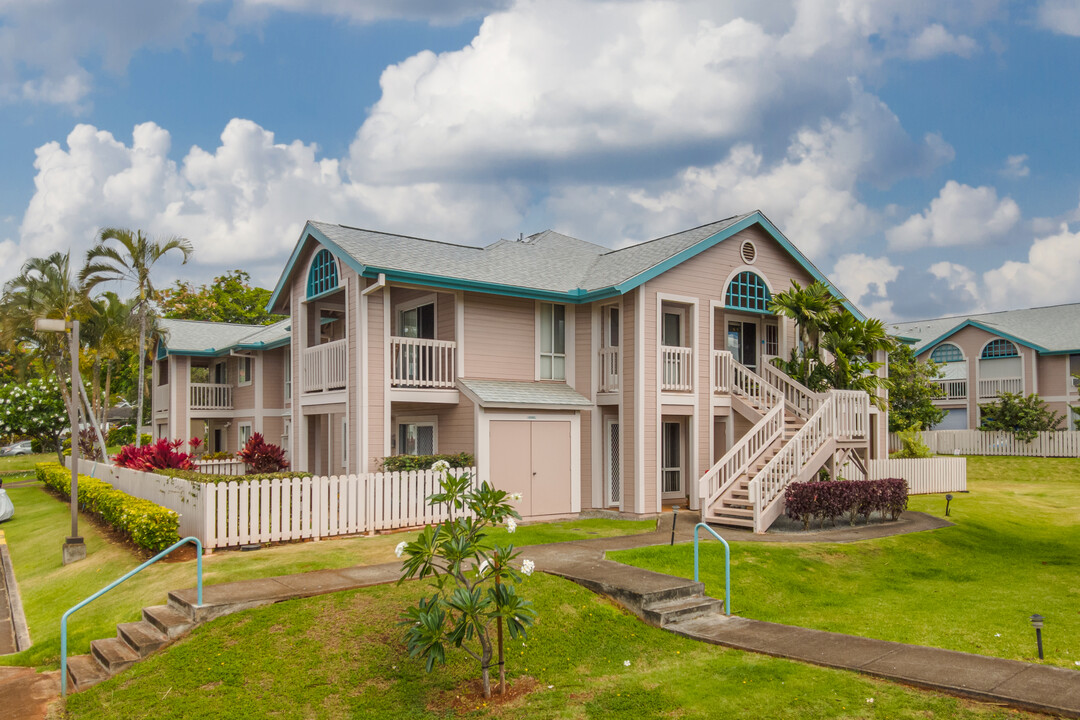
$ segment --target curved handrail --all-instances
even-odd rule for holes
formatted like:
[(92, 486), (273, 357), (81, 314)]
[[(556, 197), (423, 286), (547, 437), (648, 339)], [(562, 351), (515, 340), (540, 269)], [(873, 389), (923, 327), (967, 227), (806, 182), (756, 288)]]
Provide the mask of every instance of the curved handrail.
[(70, 615), (88, 604), (164, 557), (179, 547), (189, 542), (194, 542), (197, 549), (197, 605), (203, 605), (202, 543), (197, 537), (189, 536), (177, 542), (108, 585), (69, 609), (63, 615), (61, 621), (61, 696), (66, 698), (67, 672), (67, 622)]
[(725, 614), (730, 616), (731, 612), (730, 581), (730, 548), (727, 542), (717, 533), (705, 523), (698, 523), (694, 529), (694, 582), (699, 582), (699, 533), (700, 529), (704, 528), (724, 545), (725, 553), (725, 605), (724, 603)]

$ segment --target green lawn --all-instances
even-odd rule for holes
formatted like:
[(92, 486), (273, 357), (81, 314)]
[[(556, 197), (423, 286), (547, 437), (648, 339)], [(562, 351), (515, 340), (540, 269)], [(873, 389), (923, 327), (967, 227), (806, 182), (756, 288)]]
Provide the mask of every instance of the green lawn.
[(450, 665), (427, 675), (419, 661), (408, 659), (396, 621), (401, 609), (423, 590), (421, 583), (386, 586), (279, 604), (223, 618), (196, 630), (193, 635), (105, 683), (68, 699), (69, 717), (79, 720), (140, 717), (197, 719), (222, 717), (225, 708), (230, 719), (275, 717), (285, 719), (500, 717), (511, 718), (625, 718), (635, 720), (670, 718), (1008, 718), (1032, 717), (877, 681), (859, 675), (709, 646), (646, 626), (599, 597), (567, 581), (536, 574), (522, 588), (541, 613), (529, 640), (509, 643), (508, 674), (512, 681), (535, 684), (535, 690), (503, 707), (484, 707), (481, 699), (460, 699), (462, 683), (478, 674), (475, 664), (452, 652)]
[(17, 472), (32, 472), (38, 463), (47, 462), (57, 462), (57, 457), (55, 452), (47, 453), (4, 457), (0, 458), (0, 475), (3, 475), (5, 481), (12, 480), (7, 474)]
[[(1029, 661), (1036, 658), (1034, 634), (1028, 619), (1033, 612), (1046, 616), (1044, 639), (1047, 663), (1074, 668), (1080, 656), (1080, 460), (970, 457), (968, 461), (968, 494), (956, 494), (950, 518), (957, 526), (939, 530), (849, 544), (732, 543), (732, 605), (737, 614), (752, 618), (884, 639)], [(694, 573), (691, 545), (613, 552), (612, 559), (688, 578)], [(718, 543), (702, 541), (701, 572), (709, 594), (723, 598), (723, 553)], [(944, 496), (919, 496), (911, 498), (910, 509), (944, 515)]]
[[(142, 561), (124, 548), (107, 541), (92, 523), (84, 519), (79, 527), (86, 540), (89, 558), (64, 568), (60, 563), (62, 539), (70, 532), (69, 506), (37, 485), (7, 489), (17, 511), (14, 518), (0, 526), (5, 531), (30, 630), (33, 646), (22, 653), (0, 657), (0, 664), (56, 667), (59, 662), (59, 620), (65, 610), (138, 565)], [(323, 569), (395, 561), (394, 548), (400, 541), (414, 538), (414, 532), (280, 545), (252, 552), (220, 551), (204, 558), (204, 582), (210, 584)], [(195, 562), (155, 564), (72, 617), (69, 629), (69, 653), (88, 653), (90, 640), (114, 636), (116, 623), (138, 620), (142, 606), (165, 603), (167, 591), (195, 585)], [(519, 526), (512, 539), (519, 545), (646, 532), (656, 527), (654, 521), (583, 520), (570, 522)]]

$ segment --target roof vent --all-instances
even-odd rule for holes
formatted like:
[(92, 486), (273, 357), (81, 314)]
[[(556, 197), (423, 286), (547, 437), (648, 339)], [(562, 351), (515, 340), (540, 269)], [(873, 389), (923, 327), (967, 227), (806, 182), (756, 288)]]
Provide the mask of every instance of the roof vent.
[(749, 240), (743, 242), (740, 250), (743, 261), (747, 264), (753, 264), (756, 258), (756, 248), (753, 242)]

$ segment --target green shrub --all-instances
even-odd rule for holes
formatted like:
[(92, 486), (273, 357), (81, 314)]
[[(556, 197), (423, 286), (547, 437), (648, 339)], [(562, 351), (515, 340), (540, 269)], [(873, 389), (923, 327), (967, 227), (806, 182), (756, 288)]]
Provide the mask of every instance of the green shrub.
[[(138, 546), (153, 551), (161, 550), (178, 541), (179, 515), (174, 511), (160, 506), (150, 501), (128, 495), (101, 480), (79, 474), (79, 505), (81, 509), (96, 515), (115, 529), (124, 533)], [(39, 480), (65, 498), (70, 498), (70, 471), (56, 463), (39, 463), (36, 467), (36, 475)]]
[(421, 455), (402, 455), (390, 456), (383, 458), (380, 464), (380, 469), (385, 472), (425, 470), (429, 469), (437, 462), (441, 460), (449, 463), (451, 468), (462, 468), (471, 467), (476, 463), (473, 455), (469, 453), (460, 453), (458, 454)]
[(923, 440), (921, 432), (917, 425), (914, 425), (906, 430), (899, 431), (898, 435), (901, 445), (901, 449), (892, 456), (896, 458), (931, 458), (933, 454)]
[(202, 474), (194, 470), (163, 469), (152, 471), (156, 474), (209, 484), (245, 480), (249, 481), (282, 478), (303, 478), (312, 477), (312, 473), (291, 471), (271, 473), (235, 475)]
[(217, 451), (219, 452), (206, 453), (198, 457), (198, 461), (224, 460), (229, 460), (236, 459), (236, 454), (225, 451)]

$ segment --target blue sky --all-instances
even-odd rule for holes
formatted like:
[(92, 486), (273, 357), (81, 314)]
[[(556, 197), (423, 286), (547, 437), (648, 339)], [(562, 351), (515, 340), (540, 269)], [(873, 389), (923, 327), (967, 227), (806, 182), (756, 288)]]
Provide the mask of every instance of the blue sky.
[(306, 218), (476, 244), (551, 228), (615, 248), (759, 207), (866, 311), (889, 320), (1080, 301), (1080, 3), (1064, 0), (1017, 3), (988, 0), (751, 1), (423, 0), (99, 0), (9, 0), (0, 9), (0, 280), (13, 276), (25, 258), (67, 248), (81, 256), (100, 226), (124, 226), (191, 238), (197, 249), (192, 263), (163, 273), (203, 281), (224, 270), (242, 266), (264, 285), (273, 283)]

